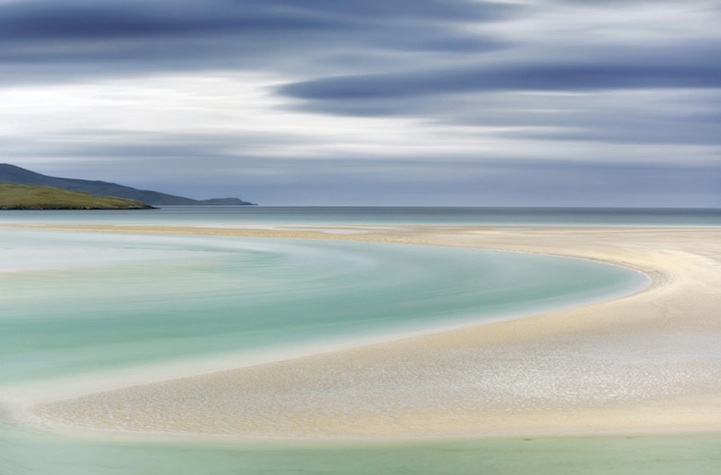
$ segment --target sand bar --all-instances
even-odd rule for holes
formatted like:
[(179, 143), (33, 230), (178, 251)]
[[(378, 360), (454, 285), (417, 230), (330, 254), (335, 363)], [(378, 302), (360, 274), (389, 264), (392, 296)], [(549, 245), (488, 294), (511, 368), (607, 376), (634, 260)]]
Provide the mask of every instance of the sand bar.
[(479, 437), (509, 435), (578, 434), (721, 430), (721, 228), (543, 227), (443, 227), (401, 226), (394, 228), (348, 227), (349, 232), (279, 229), (273, 230), (127, 226), (22, 226), (32, 228), (117, 232), (221, 235), (372, 241), (473, 247), (572, 256), (620, 264), (651, 274), (655, 285), (638, 294), (603, 303), (534, 316), (237, 369), (131, 387), (40, 405), (34, 410), (45, 422), (71, 427), (102, 430), (249, 438)]

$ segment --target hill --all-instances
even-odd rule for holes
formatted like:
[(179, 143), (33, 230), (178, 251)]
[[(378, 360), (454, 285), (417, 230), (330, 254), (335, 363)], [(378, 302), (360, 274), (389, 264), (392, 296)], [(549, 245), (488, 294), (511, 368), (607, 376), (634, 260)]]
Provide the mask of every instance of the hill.
[(40, 210), (45, 209), (49, 210), (72, 209), (153, 209), (153, 207), (139, 201), (110, 197), (102, 197), (80, 192), (75, 192), (57, 188), (35, 185), (27, 185), (4, 183), (0, 183), (0, 210)]
[(253, 203), (246, 202), (237, 198), (219, 198), (207, 200), (198, 200), (147, 190), (143, 190), (108, 182), (46, 176), (26, 169), (9, 164), (0, 164), (0, 183), (7, 183), (45, 186), (109, 197), (114, 197), (135, 200), (154, 205), (186, 205), (190, 206), (203, 205), (253, 205)]

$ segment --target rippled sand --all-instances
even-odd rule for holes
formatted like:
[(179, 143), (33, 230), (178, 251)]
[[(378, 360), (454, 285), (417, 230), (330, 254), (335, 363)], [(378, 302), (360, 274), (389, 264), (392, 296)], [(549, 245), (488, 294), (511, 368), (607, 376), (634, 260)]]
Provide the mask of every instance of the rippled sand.
[(108, 430), (214, 435), (233, 437), (421, 437), (650, 432), (721, 429), (721, 232), (716, 228), (434, 227), (375, 228), (358, 226), (318, 230), (174, 228), (75, 226), (63, 229), (131, 232), (315, 238), (445, 245), (546, 253), (595, 259), (635, 268), (651, 275), (655, 284), (645, 292), (613, 301), (525, 318), (375, 344), (363, 347), (87, 395), (74, 399), (45, 403), (35, 408), (35, 414), (48, 424)]

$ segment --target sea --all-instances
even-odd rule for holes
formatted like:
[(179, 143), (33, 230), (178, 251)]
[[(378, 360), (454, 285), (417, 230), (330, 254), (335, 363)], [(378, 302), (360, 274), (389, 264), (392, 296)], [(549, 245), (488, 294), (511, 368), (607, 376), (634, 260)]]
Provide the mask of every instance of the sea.
[[(0, 475), (291, 474), (624, 474), (719, 473), (721, 469), (721, 434), (615, 437), (580, 437), (354, 442), (222, 442), (105, 437), (98, 433), (60, 434), (24, 424), (16, 414), (25, 397), (49, 400), (71, 394), (78, 381), (121, 386), (153, 375), (214, 370), (436, 330), (517, 317), (541, 310), (561, 308), (635, 292), (649, 283), (645, 276), (630, 270), (594, 262), (546, 256), (439, 247), (338, 241), (159, 234), (154, 235), (0, 228)], [(667, 210), (327, 207), (169, 207), (146, 211), (0, 211), (0, 225), (158, 225), (258, 228), (328, 226), (339, 232), (363, 232), (359, 224), (387, 228), (406, 225), (603, 226), (721, 226), (720, 210)]]

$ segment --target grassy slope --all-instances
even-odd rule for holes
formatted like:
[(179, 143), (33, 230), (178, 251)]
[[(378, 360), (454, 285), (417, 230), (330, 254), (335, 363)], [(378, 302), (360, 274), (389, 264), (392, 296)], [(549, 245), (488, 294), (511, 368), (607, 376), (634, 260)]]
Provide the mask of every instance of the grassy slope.
[(153, 208), (139, 201), (110, 197), (102, 197), (85, 193), (69, 191), (61, 189), (35, 185), (24, 185), (4, 183), (0, 183), (0, 209), (150, 209)]
[(150, 204), (165, 205), (252, 205), (253, 203), (246, 202), (236, 198), (226, 198), (206, 200), (198, 200), (147, 190), (141, 190), (119, 184), (100, 181), (46, 176), (17, 166), (5, 163), (0, 163), (0, 183), (9, 183), (46, 186), (68, 190), (88, 193), (99, 196), (114, 197), (137, 200)]

